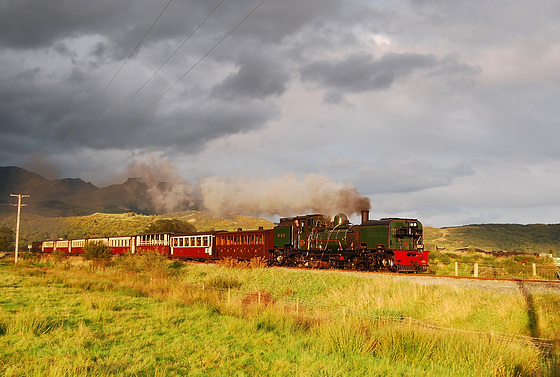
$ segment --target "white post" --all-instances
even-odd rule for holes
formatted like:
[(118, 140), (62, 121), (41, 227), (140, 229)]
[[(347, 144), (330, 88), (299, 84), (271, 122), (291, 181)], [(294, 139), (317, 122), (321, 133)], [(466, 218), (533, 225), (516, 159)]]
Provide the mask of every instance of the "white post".
[(474, 266), (474, 277), (478, 277), (478, 263), (475, 263)]
[(533, 276), (537, 277), (535, 276), (537, 276), (537, 272), (536, 265), (534, 262), (532, 265), (533, 272)]

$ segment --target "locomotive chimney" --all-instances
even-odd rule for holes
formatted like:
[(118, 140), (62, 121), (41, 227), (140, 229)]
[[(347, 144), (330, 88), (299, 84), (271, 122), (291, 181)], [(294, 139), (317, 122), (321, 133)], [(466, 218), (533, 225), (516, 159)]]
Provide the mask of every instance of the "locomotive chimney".
[(369, 221), (369, 211), (367, 210), (363, 210), (362, 212), (361, 210), (362, 219), (362, 223), (364, 223), (368, 221)]

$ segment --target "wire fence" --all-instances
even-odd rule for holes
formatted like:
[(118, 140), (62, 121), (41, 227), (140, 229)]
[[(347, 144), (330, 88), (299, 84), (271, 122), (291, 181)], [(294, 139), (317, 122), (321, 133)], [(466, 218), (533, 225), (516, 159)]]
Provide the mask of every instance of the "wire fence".
[(428, 270), (429, 274), (454, 276), (469, 277), (498, 278), (516, 279), (537, 280), (560, 280), (560, 267), (551, 267), (534, 264), (503, 266), (497, 266), (474, 263), (462, 263), (456, 262), (451, 264), (441, 265), (431, 265)]
[(244, 291), (237, 288), (219, 288), (200, 284), (202, 285), (190, 286), (196, 289), (219, 292), (224, 303), (230, 306), (235, 305), (240, 305), (242, 309), (258, 310), (268, 308), (272, 306), (278, 311), (286, 315), (292, 315), (298, 317), (304, 317), (308, 316), (326, 319), (340, 319), (343, 323), (352, 319), (364, 319), (378, 325), (387, 325), (404, 327), (415, 330), (421, 329), (438, 333), (453, 334), (463, 334), (475, 336), (488, 341), (494, 341), (527, 344), (537, 347), (542, 353), (549, 354), (560, 347), (560, 339), (551, 339), (491, 331), (476, 331), (445, 327), (427, 323), (411, 317), (393, 314), (382, 314), (366, 310), (356, 310), (343, 305), (336, 305), (317, 301), (305, 300), (297, 297), (277, 295), (261, 291)]

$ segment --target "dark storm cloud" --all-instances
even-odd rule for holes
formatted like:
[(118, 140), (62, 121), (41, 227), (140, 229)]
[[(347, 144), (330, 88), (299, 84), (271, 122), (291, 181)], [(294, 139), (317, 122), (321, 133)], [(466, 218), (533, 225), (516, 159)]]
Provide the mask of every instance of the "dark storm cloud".
[(451, 64), (450, 59), (439, 61), (437, 57), (432, 54), (400, 53), (389, 53), (376, 60), (372, 55), (361, 53), (348, 55), (343, 59), (335, 61), (331, 60), (323, 60), (314, 62), (302, 68), (301, 73), (302, 79), (328, 88), (328, 97), (332, 99), (339, 98), (347, 93), (356, 93), (386, 89), (390, 87), (396, 82), (405, 78), (418, 71), (430, 72), (434, 75), (446, 74), (457, 70), (458, 66), (456, 63)]
[(116, 2), (108, 0), (84, 1), (78, 1), (52, 0), (48, 1), (34, 0), (3, 0), (0, 4), (0, 43), (10, 48), (32, 48), (49, 46), (62, 38), (79, 36), (89, 33), (105, 33), (119, 28), (123, 20), (122, 15), (128, 13), (136, 3), (130, 0), (124, 0)]
[(121, 62), (112, 60), (116, 57), (124, 59), (145, 32), (166, 3), (138, 2), (65, 2), (56, 0), (50, 3), (29, 1), (1, 2), (0, 43), (7, 47), (0, 60), (5, 69), (0, 73), (0, 130), (4, 136), (0, 142), (0, 147), (15, 154), (17, 146), (7, 143), (8, 135), (27, 137), (33, 141), (31, 150), (61, 151), (81, 146), (96, 150), (123, 148), (187, 148), (188, 153), (200, 149), (205, 141), (228, 134), (234, 134), (261, 126), (278, 113), (273, 104), (261, 102), (267, 97), (283, 94), (288, 77), (279, 64), (266, 56), (244, 52), (243, 44), (223, 48), (217, 60), (222, 64), (239, 64), (239, 71), (225, 76), (222, 81), (203, 83), (207, 74), (224, 76), (219, 66), (209, 69), (213, 57), (207, 57), (204, 63), (185, 80), (177, 81), (206, 52), (258, 2), (242, 1), (235, 10), (228, 3), (209, 20), (207, 27), (202, 29), (142, 92), (132, 97), (149, 76), (211, 11), (220, 1), (173, 2), (112, 86), (98, 102), (97, 97)]
[[(121, 138), (120, 142), (129, 147), (138, 147), (138, 145), (144, 145), (150, 148), (168, 148), (176, 152), (192, 154), (202, 149), (205, 142), (227, 135), (245, 132), (259, 127), (277, 113), (274, 107), (262, 101), (244, 101), (240, 103), (231, 102), (227, 103), (208, 99), (199, 102), (195, 102), (177, 112), (159, 118), (159, 122), (165, 122), (165, 131), (162, 133), (162, 128), (147, 124), (138, 134), (134, 140), (128, 141)], [(246, 111), (247, 106), (251, 106), (251, 111)]]
[[(88, 180), (87, 172), (121, 169), (133, 158), (150, 154), (179, 160), (181, 171), (196, 175), (282, 174), (291, 168), (297, 175), (315, 172), (355, 182), (368, 195), (394, 195), (395, 206), (403, 208), (403, 199), (416, 194), (411, 209), (434, 194), (434, 208), (443, 191), (451, 204), (458, 192), (472, 202), (480, 201), (488, 185), (496, 202), (517, 183), (539, 179), (539, 187), (560, 187), (557, 165), (559, 61), (558, 2), (545, 0), (537, 7), (528, 2), (499, 0), (495, 2), (399, 0), (391, 1), (343, 0), (266, 1), (229, 35), (228, 34), (261, 0), (225, 1), (169, 61), (170, 55), (222, 0), (173, 0), (137, 50), (131, 53), (168, 1), (0, 0), (0, 160), (3, 164), (54, 165)], [(108, 89), (104, 89), (128, 56), (132, 55)], [(329, 106), (344, 102), (346, 96), (352, 96), (352, 106)], [(555, 203), (558, 189), (542, 196)], [(523, 203), (526, 187), (518, 188), (517, 200)], [(329, 160), (352, 163), (325, 166)], [(149, 78), (166, 61), (155, 77)]]
[(242, 97), (253, 98), (265, 98), (271, 96), (277, 96), (284, 93), (289, 77), (283, 66), (277, 60), (253, 53), (242, 56), (239, 62), (240, 68), (238, 72), (230, 74), (223, 82), (213, 88), (210, 94), (228, 98)]
[[(98, 150), (121, 148), (147, 149), (166, 147), (180, 149), (187, 145), (187, 153), (199, 150), (208, 140), (261, 127), (280, 114), (275, 101), (284, 93), (293, 76), (290, 72), (307, 59), (302, 57), (313, 50), (331, 48), (337, 43), (354, 43), (356, 38), (350, 28), (356, 21), (365, 20), (375, 12), (360, 2), (320, 1), (314, 0), (296, 5), (280, 2), (266, 3), (185, 79), (181, 80), (164, 98), (158, 98), (222, 37), (260, 2), (245, 0), (235, 3), (225, 2), (144, 90), (132, 99), (132, 95), (149, 76), (213, 9), (220, 1), (173, 1), (117, 79), (100, 100), (96, 99), (121, 63), (133, 49), (167, 2), (132, 1), (112, 2), (102, 0), (94, 2), (54, 0), (50, 2), (0, 0), (0, 42), (6, 49), (0, 60), (5, 70), (0, 73), (0, 129), (4, 135), (28, 136), (33, 141), (33, 149), (57, 151), (82, 147)], [(304, 47), (294, 36), (301, 34), (314, 37), (311, 43)], [(4, 137), (0, 147), (16, 153), (14, 144), (7, 144)]]

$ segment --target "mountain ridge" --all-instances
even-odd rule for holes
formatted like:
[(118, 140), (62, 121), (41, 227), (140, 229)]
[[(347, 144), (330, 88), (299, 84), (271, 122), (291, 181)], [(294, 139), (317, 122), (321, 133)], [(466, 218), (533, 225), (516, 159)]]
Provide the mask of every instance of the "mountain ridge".
[[(153, 192), (164, 192), (173, 185), (166, 182), (157, 182), (138, 177), (129, 178), (121, 184), (114, 184), (104, 187), (98, 187), (79, 178), (68, 178), (49, 180), (39, 174), (14, 166), (0, 167), (0, 214), (11, 212), (12, 199), (9, 194), (26, 194), (31, 196), (25, 199), (26, 212), (48, 217), (61, 217), (89, 215), (97, 212), (114, 213), (121, 213), (132, 212), (146, 214), (158, 214), (163, 212), (155, 202)], [(175, 210), (181, 211), (199, 209), (188, 200), (178, 201)]]

